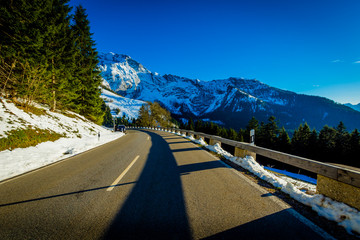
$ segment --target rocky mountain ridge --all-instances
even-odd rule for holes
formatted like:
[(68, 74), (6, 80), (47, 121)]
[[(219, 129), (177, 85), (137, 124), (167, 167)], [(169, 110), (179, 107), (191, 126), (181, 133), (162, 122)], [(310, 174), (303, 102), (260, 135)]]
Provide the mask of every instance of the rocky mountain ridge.
[(254, 116), (261, 121), (266, 121), (269, 116), (274, 115), (280, 121), (279, 125), (289, 129), (295, 129), (302, 123), (306, 122), (312, 127), (320, 129), (325, 125), (335, 126), (342, 120), (349, 129), (360, 128), (360, 113), (348, 107), (325, 98), (300, 94), (275, 88), (254, 79), (232, 78), (220, 80), (204, 81), (186, 78), (169, 74), (161, 76), (148, 70), (141, 64), (126, 55), (108, 53), (99, 55), (100, 59), (99, 65), (104, 79), (109, 85), (111, 89), (124, 97), (146, 101), (158, 102), (167, 109), (175, 116), (181, 118), (208, 119), (224, 123), (228, 127), (238, 128), (245, 127), (251, 117)]

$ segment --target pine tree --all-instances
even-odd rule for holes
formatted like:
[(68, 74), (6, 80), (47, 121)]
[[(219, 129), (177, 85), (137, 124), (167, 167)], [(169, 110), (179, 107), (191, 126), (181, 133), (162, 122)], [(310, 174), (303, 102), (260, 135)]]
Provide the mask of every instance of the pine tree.
[(240, 129), (237, 134), (237, 139), (235, 140), (242, 142), (244, 142), (244, 135), (246, 134), (246, 130), (242, 129)]
[(249, 121), (247, 126), (246, 127), (246, 132), (244, 138), (246, 142), (249, 142), (250, 140), (250, 132), (253, 128), (255, 131), (255, 133), (256, 135), (259, 129), (259, 123), (257, 119), (253, 116)]
[(219, 126), (219, 130), (217, 136), (224, 137), (222, 138), (227, 138), (228, 133), (227, 135), (227, 129), (223, 127)]
[(360, 162), (359, 158), (360, 154), (360, 134), (358, 130), (356, 129), (351, 133), (349, 143), (349, 164), (351, 164), (353, 166), (360, 167)]
[(95, 43), (92, 38), (92, 34), (90, 30), (89, 22), (85, 10), (82, 6), (77, 6), (74, 17), (74, 25), (71, 27), (74, 39), (76, 52), (75, 60), (76, 64), (76, 82), (78, 82), (77, 95), (76, 99), (74, 101), (78, 107), (79, 113), (89, 118), (95, 122), (102, 122), (103, 113), (101, 110), (101, 102), (99, 86), (100, 86), (101, 82), (100, 72), (97, 67), (98, 61), (98, 54), (95, 47)]
[[(49, 7), (49, 11), (47, 11), (44, 19), (45, 23), (44, 34), (43, 46), (41, 54), (44, 56), (47, 66), (48, 76), (47, 88), (49, 89), (49, 94), (47, 98), (48, 102), (51, 107), (51, 110), (55, 111), (58, 107), (67, 108), (71, 101), (76, 95), (69, 81), (71, 79), (74, 72), (74, 47), (71, 35), (70, 22), (70, 16), (69, 14), (71, 9), (67, 4), (68, 0), (54, 0), (48, 1)], [(101, 107), (101, 101), (99, 106)]]
[(277, 150), (282, 151), (280, 152), (290, 153), (291, 151), (291, 143), (290, 138), (284, 127), (281, 128), (283, 129), (281, 129), (278, 137), (276, 142), (277, 142), (276, 146)]
[(304, 125), (300, 124), (299, 128), (296, 130), (295, 131), (293, 137), (291, 141), (292, 148), (292, 152), (297, 155), (304, 157), (309, 157), (309, 140), (311, 135), (311, 131), (309, 126), (306, 122)]
[(318, 134), (316, 130), (314, 129), (313, 129), (310, 135), (308, 142), (308, 148), (309, 158), (314, 159), (318, 159)]
[(336, 133), (337, 131), (335, 129), (325, 125), (319, 134), (319, 139), (318, 143), (319, 149), (319, 155), (321, 156), (321, 160), (328, 162), (330, 162), (334, 160), (335, 156), (334, 157), (335, 152), (336, 140)]
[(110, 108), (104, 103), (106, 102), (103, 102), (102, 106), (102, 110), (105, 114), (104, 115), (103, 122), (102, 124), (107, 127), (112, 127), (113, 125), (113, 121)]
[(233, 129), (231, 128), (227, 130), (227, 138), (233, 140), (237, 140), (238, 137), (236, 131)]
[(336, 156), (340, 159), (345, 159), (347, 156), (350, 149), (349, 145), (350, 139), (350, 135), (346, 130), (346, 128), (343, 122), (341, 121), (336, 128), (335, 146), (335, 150)]
[(276, 144), (277, 134), (278, 136), (279, 130), (277, 124), (276, 119), (274, 116), (270, 116), (272, 117), (269, 117), (268, 122), (267, 124), (261, 124), (260, 129), (258, 132), (259, 133), (257, 136), (258, 141), (257, 142), (262, 145), (261, 146), (269, 148), (274, 148), (274, 147)]
[(187, 129), (193, 131), (194, 131), (194, 123), (192, 118), (190, 118), (187, 125)]
[(11, 1), (1, 1), (0, 6), (0, 86), (2, 91), (6, 93), (7, 97), (19, 97), (24, 99), (26, 104), (30, 104), (34, 100), (41, 99), (47, 90), (45, 85), (46, 69), (46, 63), (42, 54), (45, 33), (44, 29), (47, 25), (46, 16), (50, 9), (50, 5), (48, 1), (35, 0), (30, 2), (25, 0), (15, 0)]
[(195, 127), (194, 125), (195, 131), (199, 132), (203, 132), (204, 131), (203, 127), (204, 129), (204, 122), (203, 124), (202, 120), (196, 120), (195, 123)]

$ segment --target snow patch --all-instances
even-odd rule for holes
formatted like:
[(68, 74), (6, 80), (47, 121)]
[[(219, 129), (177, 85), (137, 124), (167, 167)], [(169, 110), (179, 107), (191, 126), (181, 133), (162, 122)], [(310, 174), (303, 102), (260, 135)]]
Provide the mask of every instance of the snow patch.
[(147, 104), (146, 102), (139, 100), (132, 99), (120, 96), (105, 89), (102, 89), (101, 98), (103, 98), (107, 106), (109, 106), (113, 113), (114, 113), (116, 109), (120, 110), (119, 114), (115, 114), (112, 116), (120, 117), (124, 116), (129, 118), (130, 119), (134, 118), (137, 119), (139, 115), (139, 111), (142, 105)]
[(113, 133), (109, 130), (104, 128), (89, 121), (80, 115), (70, 112), (68, 112), (76, 118), (66, 116), (55, 112), (51, 112), (47, 109), (43, 108), (46, 113), (40, 116), (25, 112), (17, 107), (12, 103), (7, 102), (4, 98), (0, 100), (0, 137), (7, 137), (8, 131), (16, 129), (25, 129), (29, 127), (43, 129), (47, 129), (62, 134), (66, 134), (67, 138), (61, 138), (54, 142), (49, 141), (41, 143), (35, 146), (26, 148), (17, 148), (13, 150), (5, 150), (0, 152), (0, 181), (47, 165), (80, 153), (111, 141), (123, 136), (125, 134), (118, 132)]

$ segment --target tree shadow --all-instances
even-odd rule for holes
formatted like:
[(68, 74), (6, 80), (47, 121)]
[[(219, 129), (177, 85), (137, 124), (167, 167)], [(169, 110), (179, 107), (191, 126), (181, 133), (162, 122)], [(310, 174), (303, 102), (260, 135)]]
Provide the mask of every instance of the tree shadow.
[(203, 238), (207, 240), (220, 239), (257, 239), (261, 240), (266, 239), (325, 239), (322, 237), (309, 227), (299, 220), (291, 213), (292, 209), (286, 209), (250, 222), (243, 224), (239, 226), (216, 234), (209, 237)]
[(37, 201), (45, 200), (54, 198), (72, 195), (84, 193), (89, 192), (106, 189), (110, 187), (117, 187), (125, 185), (137, 183), (135, 182), (127, 182), (129, 183), (125, 183), (119, 184), (106, 186), (95, 188), (77, 191), (66, 193), (49, 196), (42, 197), (38, 198), (31, 199), (20, 201), (10, 203), (2, 204), (1, 203), (0, 207), (4, 207), (21, 204)]
[(157, 134), (150, 132), (145, 132), (151, 136), (152, 145), (144, 167), (137, 183), (124, 203), (103, 237), (107, 239), (191, 239), (191, 231), (189, 225), (185, 204), (180, 174), (176, 161), (168, 144), (162, 137)]
[(179, 152), (194, 151), (199, 151), (203, 149), (195, 147), (193, 148), (180, 148), (182, 149), (170, 150), (174, 153), (175, 152)]
[(189, 143), (189, 141), (181, 141), (177, 142), (170, 142), (167, 144), (176, 144)]
[[(197, 171), (201, 171), (209, 169), (224, 168), (225, 166), (218, 161), (214, 161), (178, 166), (173, 154), (176, 150), (171, 150), (168, 143), (162, 137), (155, 133), (149, 132), (145, 132), (151, 136), (152, 144), (147, 160), (137, 182), (102, 238), (105, 239), (193, 239), (186, 208), (183, 188), (180, 177)], [(218, 233), (206, 238), (207, 239), (301, 239), (321, 239), (312, 230), (292, 215), (289, 209), (287, 209), (243, 224), (231, 229)], [(270, 195), (265, 194), (261, 197), (267, 197)], [(187, 149), (180, 149), (183, 151)]]
[(218, 168), (226, 168), (223, 164), (218, 161), (211, 161), (209, 162), (205, 162), (190, 164), (186, 165), (182, 165), (178, 167), (180, 174), (187, 174), (191, 172), (201, 171), (206, 170)]

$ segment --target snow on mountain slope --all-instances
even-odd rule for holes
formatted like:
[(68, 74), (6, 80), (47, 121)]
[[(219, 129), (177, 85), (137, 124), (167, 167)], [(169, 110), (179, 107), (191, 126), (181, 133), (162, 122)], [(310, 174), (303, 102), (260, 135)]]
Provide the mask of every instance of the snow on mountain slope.
[[(172, 112), (180, 115), (184, 113), (192, 114), (198, 116), (216, 109), (220, 107), (224, 97), (226, 97), (228, 85), (224, 85), (221, 81), (208, 84), (199, 80), (194, 80), (172, 75), (166, 75), (162, 76), (153, 73), (146, 69), (140, 64), (133, 60), (129, 56), (110, 53), (106, 54), (100, 54), (100, 61), (99, 65), (102, 72), (102, 76), (108, 83), (113, 90), (124, 96), (135, 99), (150, 101), (156, 101), (161, 103)], [(253, 102), (249, 95), (249, 102)], [(215, 87), (211, 86), (214, 84), (218, 86)]]
[(119, 114), (116, 115), (116, 117), (120, 117), (124, 116), (129, 118), (130, 119), (134, 118), (137, 119), (139, 114), (139, 111), (142, 105), (146, 104), (146, 102), (138, 100), (122, 97), (109, 91), (105, 89), (101, 89), (102, 93), (101, 92), (101, 97), (110, 108), (112, 111), (112, 113), (115, 112), (115, 108), (120, 110)]
[(349, 130), (360, 127), (360, 113), (353, 111), (342, 105), (325, 98), (297, 94), (293, 92), (281, 90), (267, 85), (257, 80), (251, 80), (240, 78), (232, 78), (220, 80), (202, 81), (195, 79), (190, 79), (169, 74), (161, 76), (157, 73), (153, 73), (128, 56), (111, 53), (99, 54), (100, 60), (99, 66), (102, 71), (102, 77), (108, 83), (112, 90), (127, 98), (145, 101), (158, 102), (172, 113), (179, 117), (216, 120), (222, 122), (228, 127), (238, 128), (245, 127), (251, 117), (255, 116), (258, 120), (266, 122), (270, 115), (275, 115), (282, 125), (290, 129), (295, 129), (302, 123), (306, 122), (312, 127), (320, 129), (325, 125), (335, 126), (342, 120)]
[[(44, 114), (40, 115), (25, 112), (6, 99), (0, 98), (0, 138), (7, 138), (11, 130), (26, 129), (40, 129), (49, 130), (61, 134), (65, 134), (66, 137), (61, 138), (54, 142), (50, 141), (41, 143), (35, 146), (31, 147), (0, 151), (0, 181), (55, 162), (74, 155), (116, 139), (124, 135), (118, 131), (114, 133), (89, 121), (80, 115), (70, 112), (66, 112), (67, 116), (57, 112), (52, 112), (45, 108), (36, 106), (44, 110)], [(100, 138), (97, 136), (100, 132)]]
[(142, 66), (142, 65), (133, 60), (128, 56), (111, 53), (105, 54), (101, 53), (99, 56), (100, 61), (99, 66), (103, 76), (109, 84), (112, 90), (119, 92), (137, 92), (137, 87), (140, 82), (140, 78), (139, 78), (138, 74), (145, 73), (151, 73)]

